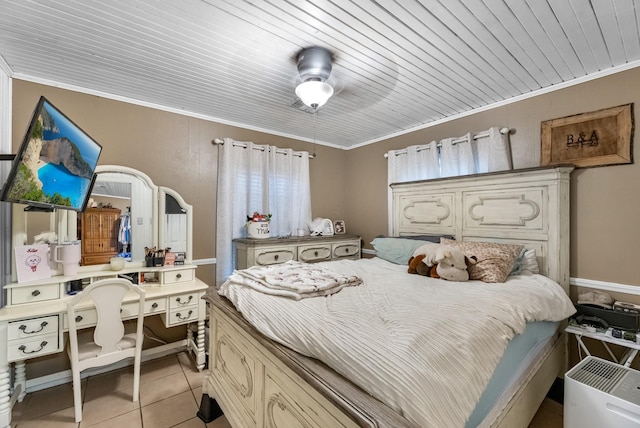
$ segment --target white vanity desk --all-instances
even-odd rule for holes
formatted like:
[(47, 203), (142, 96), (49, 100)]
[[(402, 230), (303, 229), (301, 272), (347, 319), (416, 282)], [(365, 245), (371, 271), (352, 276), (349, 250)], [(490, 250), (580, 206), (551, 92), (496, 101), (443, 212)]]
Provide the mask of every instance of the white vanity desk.
[[(133, 222), (132, 229), (132, 260), (121, 270), (112, 270), (109, 265), (81, 266), (75, 276), (65, 276), (55, 270), (50, 278), (5, 285), (7, 305), (0, 309), (0, 427), (10, 427), (11, 411), (15, 401), (22, 401), (26, 393), (26, 364), (28, 360), (46, 355), (65, 352), (64, 332), (69, 330), (65, 306), (71, 297), (67, 293), (70, 281), (83, 280), (84, 284), (107, 278), (115, 278), (121, 275), (134, 279), (145, 292), (145, 317), (159, 315), (166, 328), (197, 322), (197, 340), (191, 328), (186, 328), (186, 339), (146, 350), (142, 354), (184, 347), (193, 352), (199, 370), (203, 369), (206, 361), (205, 340), (206, 303), (202, 298), (209, 286), (195, 277), (196, 266), (192, 264), (192, 208), (173, 190), (157, 186), (144, 174), (128, 168), (116, 166), (99, 167), (99, 180), (106, 182), (128, 182), (131, 192), (129, 200)], [(144, 246), (163, 248), (168, 247), (186, 254), (184, 265), (145, 267), (144, 259)], [(64, 240), (75, 240), (75, 211), (58, 213), (55, 221), (56, 233)], [(79, 328), (89, 328), (95, 326), (97, 318), (95, 308), (90, 302), (77, 313), (76, 322)], [(23, 222), (25, 218), (20, 206), (15, 206), (13, 223), (14, 245), (23, 245)], [(137, 293), (125, 297), (121, 313), (124, 320), (137, 317)], [(170, 198), (178, 208), (169, 209), (167, 205)]]
[[(142, 267), (125, 269), (121, 271), (94, 271), (87, 275), (80, 274), (73, 277), (58, 276), (22, 284), (11, 284), (6, 287), (10, 304), (0, 310), (0, 348), (7, 350), (0, 353), (0, 426), (9, 426), (12, 403), (22, 400), (26, 393), (25, 365), (28, 359), (65, 351), (64, 331), (68, 331), (66, 305), (71, 296), (66, 295), (66, 284), (69, 280), (88, 278), (92, 281), (119, 275), (123, 273), (152, 272), (159, 276), (160, 282), (153, 285), (140, 285), (145, 291), (145, 316), (159, 315), (166, 327), (198, 322), (197, 338), (204, 338), (206, 310), (205, 301), (201, 299), (209, 286), (195, 277), (195, 265), (184, 265), (171, 267), (153, 268)], [(195, 354), (198, 369), (203, 370), (206, 360), (204, 339), (194, 341), (192, 331), (187, 328), (186, 339), (162, 347), (186, 347)], [(96, 324), (95, 306), (87, 304), (86, 308), (80, 308), (76, 321), (79, 328), (89, 328)], [(137, 317), (137, 294), (133, 293), (124, 299), (122, 318), (127, 319)], [(15, 366), (13, 389), (10, 383), (12, 362)]]

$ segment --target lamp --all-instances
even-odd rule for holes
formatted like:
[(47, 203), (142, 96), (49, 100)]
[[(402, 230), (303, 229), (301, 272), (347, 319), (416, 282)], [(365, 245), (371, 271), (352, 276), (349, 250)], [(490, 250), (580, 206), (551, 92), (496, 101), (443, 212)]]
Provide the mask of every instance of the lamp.
[(304, 104), (315, 109), (319, 108), (326, 103), (328, 99), (332, 96), (334, 91), (331, 85), (326, 82), (318, 80), (308, 80), (296, 86), (295, 93), (301, 99)]
[(334, 92), (333, 87), (325, 81), (330, 77), (332, 66), (332, 55), (330, 51), (325, 48), (315, 46), (304, 49), (297, 54), (297, 66), (300, 77), (302, 81), (296, 88), (295, 92), (305, 105), (316, 109), (324, 105)]

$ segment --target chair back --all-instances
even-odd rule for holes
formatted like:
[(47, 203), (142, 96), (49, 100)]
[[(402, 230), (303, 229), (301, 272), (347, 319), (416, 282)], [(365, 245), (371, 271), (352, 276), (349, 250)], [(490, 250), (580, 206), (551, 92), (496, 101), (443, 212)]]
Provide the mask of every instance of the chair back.
[(143, 325), (145, 293), (141, 288), (133, 284), (129, 280), (113, 278), (96, 281), (88, 286), (80, 293), (73, 297), (67, 305), (67, 309), (69, 328), (69, 339), (72, 352), (77, 355), (78, 348), (76, 318), (76, 307), (88, 298), (92, 300), (97, 312), (97, 322), (94, 332), (94, 343), (102, 348), (97, 355), (101, 356), (120, 351), (118, 344), (125, 335), (125, 330), (121, 315), (122, 302), (126, 294), (131, 290), (135, 291), (139, 295), (137, 323), (137, 335), (141, 338)]

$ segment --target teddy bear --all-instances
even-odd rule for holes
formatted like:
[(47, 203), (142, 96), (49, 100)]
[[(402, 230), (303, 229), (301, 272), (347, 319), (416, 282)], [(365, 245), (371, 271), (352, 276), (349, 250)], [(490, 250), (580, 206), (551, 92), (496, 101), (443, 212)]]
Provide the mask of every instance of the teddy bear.
[(412, 273), (435, 278), (441, 278), (452, 281), (466, 281), (469, 279), (468, 266), (476, 263), (477, 258), (465, 256), (462, 252), (449, 246), (433, 243), (426, 243), (414, 251), (413, 255), (409, 261), (408, 273)]

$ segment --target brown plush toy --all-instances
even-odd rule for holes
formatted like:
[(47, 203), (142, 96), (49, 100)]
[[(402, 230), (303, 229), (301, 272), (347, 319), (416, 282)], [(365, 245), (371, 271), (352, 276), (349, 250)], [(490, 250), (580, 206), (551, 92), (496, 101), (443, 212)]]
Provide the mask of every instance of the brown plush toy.
[(425, 257), (424, 253), (410, 258), (408, 265), (409, 265), (408, 269), (408, 273), (412, 274), (416, 274), (424, 276), (430, 276), (430, 270), (432, 269), (422, 262)]

